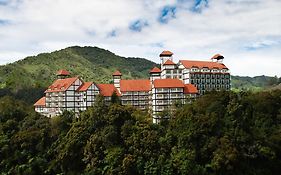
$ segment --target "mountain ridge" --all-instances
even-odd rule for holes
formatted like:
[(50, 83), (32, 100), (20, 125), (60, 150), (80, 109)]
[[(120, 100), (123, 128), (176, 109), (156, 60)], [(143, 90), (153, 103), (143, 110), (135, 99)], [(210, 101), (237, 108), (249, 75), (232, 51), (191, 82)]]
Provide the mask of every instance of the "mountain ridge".
[[(15, 62), (0, 66), (0, 96), (9, 95), (13, 95), (31, 103), (41, 96), (45, 88), (49, 86), (56, 78), (55, 72), (61, 69), (67, 69), (71, 74), (71, 76), (79, 76), (85, 81), (93, 81), (97, 83), (112, 83), (112, 73), (116, 70), (122, 71), (123, 79), (149, 78), (149, 70), (156, 66), (160, 66), (157, 64), (144, 58), (132, 57), (125, 57), (119, 56), (105, 49), (89, 46), (79, 47), (81, 46), (72, 46), (66, 48), (48, 53), (43, 53), (33, 56), (29, 56), (21, 60)], [(277, 77), (261, 76), (252, 77), (244, 76), (232, 76), (232, 86), (233, 90), (247, 90), (258, 91), (281, 83), (281, 79)]]

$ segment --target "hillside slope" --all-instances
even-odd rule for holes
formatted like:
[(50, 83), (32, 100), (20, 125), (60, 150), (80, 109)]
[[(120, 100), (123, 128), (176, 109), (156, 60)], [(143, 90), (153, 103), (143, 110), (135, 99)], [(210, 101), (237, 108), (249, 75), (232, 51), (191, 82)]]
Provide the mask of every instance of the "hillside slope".
[[(66, 69), (70, 71), (73, 76), (79, 76), (86, 81), (94, 81), (98, 83), (106, 83), (111, 82), (112, 78), (111, 75), (117, 68), (121, 71), (124, 79), (139, 78), (148, 78), (150, 69), (157, 64), (143, 58), (127, 58), (116, 55), (110, 51), (95, 47), (84, 47), (75, 46), (48, 53), (43, 53), (36, 56), (31, 56), (10, 64), (0, 66), (0, 97), (7, 95), (13, 96), (18, 99), (21, 99), (29, 103), (33, 103), (41, 96), (48, 85), (53, 82), (56, 77), (55, 72), (60, 69)], [(277, 77), (259, 76), (255, 77), (239, 76), (232, 76), (232, 86), (233, 90), (251, 90), (256, 91), (274, 87), (281, 82), (281, 79)]]
[(245, 90), (258, 91), (263, 90), (270, 89), (276, 86), (280, 83), (281, 83), (281, 77), (279, 78), (275, 76), (276, 77), (272, 77), (263, 75), (261, 76), (250, 77), (246, 76), (233, 76), (231, 77), (232, 89), (235, 90)]
[(150, 61), (142, 58), (127, 58), (116, 55), (110, 51), (95, 47), (81, 47), (76, 46), (49, 53), (43, 53), (36, 56), (31, 56), (10, 64), (0, 66), (0, 97), (8, 95), (24, 101), (30, 104), (32, 104), (43, 95), (44, 90), (55, 80), (57, 70), (62, 69), (70, 70), (71, 76), (79, 76), (86, 81), (93, 81), (99, 83), (109, 83), (112, 79), (112, 73), (117, 69), (121, 70), (124, 79), (135, 78), (148, 78), (150, 69), (154, 66), (156, 66), (156, 63)]
[(60, 69), (66, 69), (70, 71), (73, 76), (79, 75), (83, 79), (86, 81), (95, 81), (101, 83), (109, 82), (111, 79), (111, 74), (117, 69), (122, 70), (123, 78), (141, 78), (148, 77), (149, 68), (150, 69), (157, 64), (148, 60), (140, 58), (127, 58), (118, 56), (111, 52), (110, 51), (95, 47), (81, 47), (76, 46), (49, 53), (43, 53), (36, 56), (32, 56), (8, 65), (0, 66), (0, 88), (8, 88), (14, 90), (18, 90), (23, 88), (36, 87), (47, 87), (55, 78), (56, 71)]

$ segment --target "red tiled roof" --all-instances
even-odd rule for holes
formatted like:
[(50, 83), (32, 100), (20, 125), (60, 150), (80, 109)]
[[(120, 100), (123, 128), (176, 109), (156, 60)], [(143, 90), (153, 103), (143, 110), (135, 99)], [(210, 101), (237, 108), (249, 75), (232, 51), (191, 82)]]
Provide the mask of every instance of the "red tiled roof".
[(111, 75), (116, 76), (122, 76), (121, 72), (117, 70), (118, 71), (116, 71)]
[(192, 84), (185, 84), (184, 87), (184, 94), (197, 94), (198, 93), (198, 89)]
[(47, 90), (46, 89), (45, 93), (48, 92), (59, 92), (67, 90), (78, 78), (79, 77), (72, 77), (74, 78), (59, 79), (55, 80), (53, 84), (49, 86)]
[(97, 84), (98, 89), (99, 87), (100, 93), (100, 94), (106, 97), (108, 97), (112, 96), (113, 92), (115, 91), (117, 94), (117, 96), (121, 96), (121, 95), (117, 89), (113, 84)]
[(83, 85), (82, 85), (76, 90), (79, 91), (85, 91), (94, 83), (92, 82), (84, 82)]
[(158, 67), (154, 67), (154, 68), (150, 70), (150, 73), (161, 73), (161, 71)]
[(220, 54), (216, 54), (210, 59), (219, 59), (217, 60), (222, 59), (225, 58)]
[(63, 70), (59, 70), (57, 73), (57, 75), (61, 75), (66, 76), (71, 74), (66, 70), (62, 69)]
[(159, 55), (160, 57), (165, 56), (172, 56), (174, 54), (170, 51), (164, 51)]
[(228, 72), (190, 72), (190, 74), (223, 74), (226, 75), (231, 73)]
[(120, 90), (121, 92), (132, 91), (150, 91), (151, 87), (150, 82), (150, 80), (121, 80), (120, 83)]
[(154, 81), (154, 87), (157, 88), (177, 88), (182, 87), (183, 89), (184, 85), (183, 82), (181, 80), (177, 79), (157, 79), (155, 80)]
[(196, 67), (201, 69), (205, 67), (211, 69), (215, 68), (222, 69), (228, 69), (224, 64), (215, 62), (206, 61), (202, 61), (186, 60), (180, 60), (181, 64), (182, 63), (185, 68), (189, 68)]
[(174, 65), (176, 64), (172, 61), (168, 59), (163, 65)]
[(39, 99), (34, 105), (35, 106), (45, 106), (46, 104), (46, 97), (43, 97)]

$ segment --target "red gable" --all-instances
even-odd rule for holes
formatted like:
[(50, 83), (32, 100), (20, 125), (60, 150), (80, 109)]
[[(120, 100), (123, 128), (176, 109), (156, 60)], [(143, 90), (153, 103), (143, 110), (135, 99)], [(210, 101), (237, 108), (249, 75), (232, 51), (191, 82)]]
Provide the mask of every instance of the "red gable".
[(94, 83), (92, 82), (84, 82), (86, 83), (82, 83), (84, 84), (80, 86), (77, 90), (78, 91), (84, 91), (88, 90), (88, 88)]
[(184, 87), (184, 94), (197, 94), (198, 93), (198, 89), (192, 84), (185, 84)]
[(164, 51), (159, 55), (160, 57), (165, 56), (172, 56), (174, 54), (170, 51)]
[(39, 99), (34, 105), (35, 106), (45, 106), (46, 104), (46, 97), (43, 97)]
[(45, 92), (45, 93), (48, 92), (59, 92), (67, 90), (78, 78), (79, 77), (72, 77), (74, 78), (59, 79), (55, 80), (55, 82), (50, 86), (48, 88)]
[(117, 70), (118, 71), (116, 71), (111, 75), (116, 76), (122, 76), (121, 72)]
[(121, 92), (136, 91), (143, 91), (147, 92), (150, 91), (151, 87), (150, 84), (150, 80), (121, 80), (120, 83), (120, 90)]
[(154, 67), (154, 68), (150, 70), (150, 73), (161, 73), (161, 71), (158, 67)]
[(58, 75), (66, 76), (71, 74), (66, 70), (62, 70), (64, 69), (60, 70), (57, 72), (57, 76)]
[(169, 60), (168, 60), (162, 65), (176, 65), (173, 61)]
[(97, 84), (98, 89), (99, 87), (100, 93), (100, 94), (106, 97), (108, 97), (112, 96), (112, 95), (115, 91), (117, 94), (117, 96), (121, 96), (121, 95), (114, 85), (112, 84)]
[(191, 68), (196, 67), (201, 69), (206, 67), (207, 68), (211, 69), (215, 68), (220, 69), (228, 69), (224, 64), (215, 62), (205, 61), (201, 61), (185, 60), (180, 60), (180, 61), (186, 69), (187, 68)]
[(210, 59), (215, 59), (219, 60), (220, 59), (224, 59), (224, 57), (220, 54), (216, 54)]
[(183, 82), (181, 80), (177, 79), (157, 79), (155, 80), (154, 81), (154, 87), (157, 88), (181, 88), (179, 87), (183, 88), (184, 86)]

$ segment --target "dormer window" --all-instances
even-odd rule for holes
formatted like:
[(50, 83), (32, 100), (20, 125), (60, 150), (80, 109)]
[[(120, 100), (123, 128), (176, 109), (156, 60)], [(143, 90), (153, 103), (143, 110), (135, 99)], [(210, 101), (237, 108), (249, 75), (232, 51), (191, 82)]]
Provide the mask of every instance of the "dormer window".
[(196, 72), (199, 70), (196, 68), (192, 68), (191, 71)]
[(208, 72), (208, 68), (204, 68), (203, 67), (202, 72)]
[(224, 73), (228, 72), (228, 70), (226, 69), (222, 69), (223, 74)]

